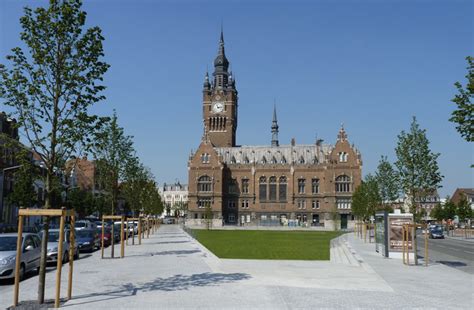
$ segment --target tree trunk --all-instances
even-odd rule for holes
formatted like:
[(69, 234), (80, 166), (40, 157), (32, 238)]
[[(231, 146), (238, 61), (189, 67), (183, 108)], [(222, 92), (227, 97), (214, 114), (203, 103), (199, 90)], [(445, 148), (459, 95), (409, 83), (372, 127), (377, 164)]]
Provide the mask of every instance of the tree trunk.
[[(43, 224), (43, 233), (41, 245), (40, 267), (39, 274), (38, 297), (38, 304), (44, 304), (45, 286), (46, 269), (47, 257), (47, 249), (49, 228), (49, 224), (50, 220), (49, 217), (44, 217)], [(51, 173), (48, 172), (46, 178), (46, 189), (45, 204), (44, 208), (47, 209), (51, 208), (52, 188), (52, 178)]]

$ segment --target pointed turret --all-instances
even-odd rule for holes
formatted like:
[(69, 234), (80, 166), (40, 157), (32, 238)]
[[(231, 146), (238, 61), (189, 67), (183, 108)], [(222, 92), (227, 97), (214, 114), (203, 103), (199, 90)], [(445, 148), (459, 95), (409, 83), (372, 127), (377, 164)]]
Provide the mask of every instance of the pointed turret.
[(214, 61), (214, 65), (215, 69), (213, 74), (214, 78), (214, 85), (217, 87), (226, 87), (228, 83), (228, 74), (229, 62), (225, 55), (224, 42), (223, 30), (221, 28), (221, 32), (220, 36), (218, 53)]
[(272, 135), (272, 139), (271, 144), (273, 147), (277, 147), (279, 146), (279, 142), (278, 138), (279, 128), (277, 120), (276, 104), (274, 104), (273, 117), (271, 129)]
[(347, 136), (346, 132), (344, 128), (344, 124), (342, 122), (341, 127), (338, 134), (338, 141), (345, 141), (347, 140)]
[(209, 81), (209, 76), (207, 70), (205, 76), (205, 77), (203, 85), (203, 89), (206, 91), (209, 91), (211, 87), (211, 85)]

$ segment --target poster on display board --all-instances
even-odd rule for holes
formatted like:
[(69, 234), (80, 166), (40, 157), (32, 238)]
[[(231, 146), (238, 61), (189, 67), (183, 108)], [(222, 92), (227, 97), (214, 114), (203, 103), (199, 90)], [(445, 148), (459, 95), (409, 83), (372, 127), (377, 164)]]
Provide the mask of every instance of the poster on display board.
[(388, 212), (384, 211), (380, 212), (377, 212), (375, 216), (375, 236), (376, 252), (380, 253), (385, 257), (389, 257), (388, 236)]
[[(403, 234), (403, 225), (409, 224), (413, 224), (413, 214), (389, 214), (388, 218), (389, 230), (389, 248), (390, 252), (402, 252)], [(408, 233), (408, 249), (412, 251), (412, 234), (411, 228)]]

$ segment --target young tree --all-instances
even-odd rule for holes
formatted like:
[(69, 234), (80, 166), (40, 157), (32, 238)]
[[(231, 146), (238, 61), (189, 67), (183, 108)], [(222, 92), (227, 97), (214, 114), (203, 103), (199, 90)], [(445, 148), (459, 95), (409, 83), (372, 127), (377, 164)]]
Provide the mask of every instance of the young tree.
[(365, 179), (356, 189), (353, 194), (352, 201), (352, 210), (353, 214), (363, 221), (367, 222), (375, 213), (381, 204), (381, 198), (376, 178), (370, 174), (365, 177)]
[(431, 217), (435, 219), (439, 222), (440, 222), (445, 218), (444, 215), (444, 210), (441, 204), (439, 203), (431, 210), (430, 214), (430, 218)]
[[(419, 211), (418, 201), (422, 201), (431, 191), (440, 187), (439, 185), (443, 177), (440, 173), (437, 160), (440, 154), (432, 152), (429, 147), (429, 142), (426, 136), (426, 130), (421, 130), (414, 116), (409, 132), (402, 131), (398, 136), (398, 141), (396, 149), (397, 161), (394, 163), (398, 170), (401, 186), (404, 192), (410, 201), (410, 211), (416, 220), (420, 216)], [(415, 236), (414, 243), (414, 249), (416, 254), (417, 247), (417, 241)], [(418, 263), (417, 255), (415, 255), (415, 263)]]
[(467, 228), (467, 220), (471, 218), (472, 218), (472, 211), (471, 207), (469, 203), (465, 197), (462, 197), (462, 198), (459, 202), (456, 209), (456, 215), (458, 216), (459, 220), (465, 222)]
[[(6, 57), (12, 64), (10, 70), (0, 64), (0, 94), (5, 104), (14, 108), (14, 113), (33, 151), (40, 155), (45, 165), (45, 208), (51, 208), (54, 191), (53, 185), (56, 172), (63, 168), (61, 165), (64, 159), (88, 145), (90, 135), (101, 125), (101, 118), (89, 114), (89, 107), (105, 98), (100, 94), (105, 88), (100, 82), (109, 65), (101, 59), (104, 55), (102, 42), (104, 38), (99, 27), (84, 29), (86, 14), (81, 8), (82, 4), (80, 0), (51, 0), (48, 8), (41, 7), (34, 10), (26, 7), (20, 21), (22, 29), (21, 38), (27, 48), (26, 52), (20, 47), (12, 48), (12, 54)], [(45, 221), (40, 268), (38, 301), (43, 304), (48, 230), (48, 218)]]
[(426, 130), (421, 130), (414, 116), (409, 132), (402, 131), (398, 137), (398, 141), (396, 149), (397, 161), (394, 163), (398, 170), (399, 179), (403, 190), (410, 200), (410, 212), (416, 216), (418, 209), (417, 201), (421, 200), (431, 191), (440, 187), (439, 185), (443, 177), (440, 173), (437, 161), (440, 153), (433, 153), (429, 147), (429, 142), (426, 136)]
[[(123, 128), (118, 125), (117, 116), (115, 110), (112, 119), (106, 123), (100, 131), (96, 133), (94, 151), (96, 159), (97, 171), (99, 181), (104, 189), (105, 193), (108, 193), (111, 204), (110, 207), (110, 214), (115, 215), (119, 190), (119, 183), (126, 180), (126, 169), (131, 159), (134, 158), (134, 152), (132, 137), (125, 135)], [(111, 254), (114, 258), (114, 241), (112, 237), (111, 250)], [(114, 232), (114, 227), (112, 224), (112, 235)]]
[(212, 208), (210, 203), (206, 203), (205, 210), (205, 214), (206, 226), (207, 230), (210, 230), (212, 226), (213, 215)]
[(456, 215), (457, 207), (456, 209), (456, 204), (451, 200), (449, 196), (446, 197), (446, 203), (445, 201), (443, 216), (444, 214), (444, 219), (449, 220), (454, 220), (454, 219)]
[(393, 168), (386, 156), (382, 156), (379, 163), (375, 176), (377, 181), (382, 205), (385, 210), (391, 209), (390, 205), (399, 197), (399, 180), (397, 172)]
[(467, 142), (474, 142), (474, 105), (471, 101), (474, 95), (474, 57), (469, 56), (465, 58), (468, 62), (468, 74), (466, 75), (467, 83), (465, 87), (459, 82), (454, 83), (459, 93), (451, 100), (457, 105), (457, 109), (453, 111), (449, 120), (457, 124), (456, 129)]

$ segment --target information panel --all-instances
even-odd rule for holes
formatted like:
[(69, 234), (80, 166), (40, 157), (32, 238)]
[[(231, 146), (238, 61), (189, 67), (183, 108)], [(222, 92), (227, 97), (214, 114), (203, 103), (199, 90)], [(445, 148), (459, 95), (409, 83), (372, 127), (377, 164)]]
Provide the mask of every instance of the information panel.
[[(402, 252), (402, 245), (403, 237), (402, 233), (403, 225), (408, 224), (413, 224), (413, 218), (412, 214), (390, 214), (388, 218), (389, 224), (389, 236), (390, 252)], [(412, 251), (412, 235), (410, 230), (408, 236), (408, 249)]]
[(389, 257), (389, 253), (387, 244), (388, 242), (388, 213), (385, 211), (381, 212), (377, 212), (375, 216), (375, 237), (376, 251), (386, 257)]

